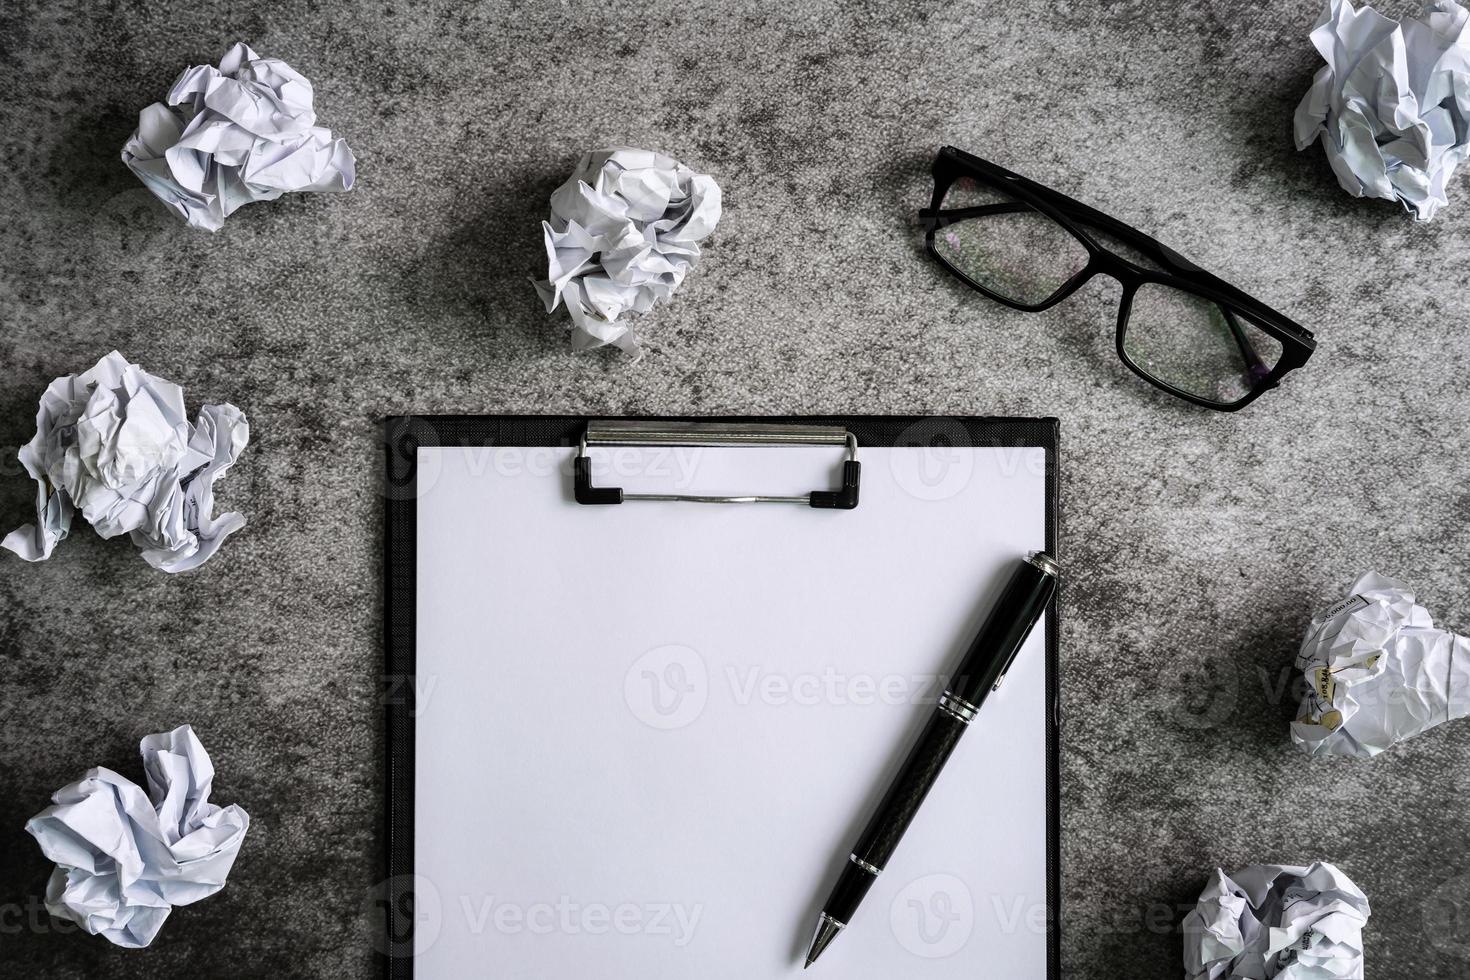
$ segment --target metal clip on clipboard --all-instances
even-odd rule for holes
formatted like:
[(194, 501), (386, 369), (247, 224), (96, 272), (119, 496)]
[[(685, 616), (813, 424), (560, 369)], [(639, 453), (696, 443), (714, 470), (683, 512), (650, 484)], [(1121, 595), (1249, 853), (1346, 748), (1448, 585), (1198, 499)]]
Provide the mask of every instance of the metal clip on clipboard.
[[(855, 509), (859, 499), (860, 465), (857, 459), (857, 439), (850, 431), (839, 427), (752, 423), (597, 421), (587, 423), (574, 463), (574, 498), (580, 505), (620, 504), (626, 501), (687, 501), (709, 503), (798, 503), (821, 509)], [(786, 496), (758, 495), (715, 495), (663, 493), (625, 493), (621, 488), (593, 486), (588, 447), (634, 447), (657, 446), (703, 447), (751, 446), (814, 446), (818, 445), (846, 446), (849, 454), (843, 465), (841, 487), (836, 490), (815, 490), (806, 494)]]

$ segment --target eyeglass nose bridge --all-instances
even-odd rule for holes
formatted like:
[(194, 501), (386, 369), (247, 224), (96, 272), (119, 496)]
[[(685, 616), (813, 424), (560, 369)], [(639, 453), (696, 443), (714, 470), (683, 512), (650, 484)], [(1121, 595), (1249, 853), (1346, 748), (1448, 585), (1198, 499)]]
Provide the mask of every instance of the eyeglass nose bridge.
[(1126, 260), (1104, 249), (1099, 249), (1092, 254), (1090, 278), (1100, 275), (1111, 278), (1130, 294), (1142, 283), (1141, 270)]

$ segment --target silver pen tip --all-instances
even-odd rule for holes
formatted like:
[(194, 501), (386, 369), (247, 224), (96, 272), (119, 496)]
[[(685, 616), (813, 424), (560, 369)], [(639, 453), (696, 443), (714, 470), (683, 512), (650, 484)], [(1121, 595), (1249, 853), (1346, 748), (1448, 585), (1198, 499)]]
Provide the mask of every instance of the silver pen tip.
[(825, 912), (820, 915), (803, 969), (809, 967), (822, 953), (846, 924), (837, 921)]

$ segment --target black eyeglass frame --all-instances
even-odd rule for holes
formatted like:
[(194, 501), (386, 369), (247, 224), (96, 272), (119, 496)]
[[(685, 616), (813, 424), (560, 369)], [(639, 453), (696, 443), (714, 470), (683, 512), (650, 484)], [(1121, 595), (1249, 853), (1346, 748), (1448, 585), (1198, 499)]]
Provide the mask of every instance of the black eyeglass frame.
[[(1278, 384), (1283, 375), (1305, 364), (1317, 346), (1312, 332), (1236, 287), (1199, 268), (1149, 235), (1049, 188), (954, 147), (942, 146), (933, 164), (934, 190), (930, 207), (919, 211), (925, 227), (926, 250), (946, 269), (970, 287), (1007, 306), (1025, 312), (1040, 312), (1060, 303), (1099, 273), (1116, 279), (1123, 288), (1116, 329), (1117, 355), (1134, 373), (1156, 387), (1196, 405), (1221, 411), (1238, 411)], [(1208, 400), (1153, 376), (1128, 357), (1124, 343), (1134, 293), (1145, 283), (1157, 283), (1187, 292), (1217, 305), (1225, 315), (1246, 360), (1258, 359), (1231, 311), (1246, 314), (1250, 323), (1282, 344), (1281, 358), (1242, 398), (1230, 403)], [(1089, 261), (1045, 300), (1034, 304), (1022, 303), (993, 291), (950, 263), (935, 246), (936, 231), (963, 219), (1029, 209), (1045, 215), (1078, 240), (1089, 252)], [(951, 186), (962, 176), (974, 177), (1014, 198), (1019, 204), (1000, 203), (945, 211), (940, 207)], [(1138, 251), (1168, 272), (1145, 268), (1101, 245), (1084, 228), (1095, 227)]]

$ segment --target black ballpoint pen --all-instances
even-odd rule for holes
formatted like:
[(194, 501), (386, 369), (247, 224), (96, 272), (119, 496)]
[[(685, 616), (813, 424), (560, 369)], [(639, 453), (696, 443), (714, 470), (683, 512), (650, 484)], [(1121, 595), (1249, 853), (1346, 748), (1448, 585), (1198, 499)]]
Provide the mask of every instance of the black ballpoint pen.
[(939, 698), (935, 710), (862, 833), (821, 912), (804, 966), (809, 968), (845, 926), (893, 852), (970, 721), (974, 718), (986, 696), (999, 687), (1015, 656), (1055, 593), (1059, 568), (1054, 558), (1043, 551), (1032, 554), (1014, 571), (989, 616), (971, 644), (947, 690)]

